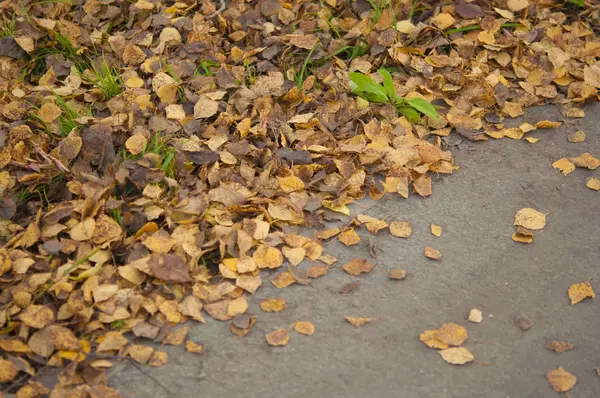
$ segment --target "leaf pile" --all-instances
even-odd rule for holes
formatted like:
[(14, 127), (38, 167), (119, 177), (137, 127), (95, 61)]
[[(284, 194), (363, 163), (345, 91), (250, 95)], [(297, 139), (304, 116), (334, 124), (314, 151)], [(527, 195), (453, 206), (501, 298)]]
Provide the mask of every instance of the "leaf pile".
[[(202, 345), (187, 339), (187, 328), (172, 328), (189, 320), (203, 322), (206, 314), (220, 321), (231, 321), (231, 331), (240, 337), (249, 333), (257, 318), (248, 312), (247, 295), (257, 292), (267, 271), (289, 266), (270, 280), (279, 289), (323, 276), (337, 259), (324, 253), (322, 241), (335, 236), (348, 246), (361, 242), (356, 229), (363, 227), (374, 234), (387, 227), (393, 236), (408, 238), (413, 231), (410, 223), (362, 217), (346, 228), (323, 229), (324, 221), (350, 212), (348, 205), (366, 196), (379, 200), (386, 194), (406, 199), (412, 191), (423, 197), (432, 196), (433, 174), (451, 174), (456, 168), (443, 139), (453, 131), (473, 141), (507, 137), (520, 140), (527, 132), (554, 124), (523, 125), (517, 129), (504, 129), (503, 118), (520, 116), (528, 106), (550, 102), (565, 104), (565, 117), (582, 117), (577, 103), (597, 99), (600, 86), (598, 12), (546, 1), (485, 1), (446, 3), (425, 2), (417, 9), (413, 0), (385, 1), (378, 5), (364, 1), (282, 2), (275, 0), (230, 1), (220, 10), (212, 1), (85, 1), (79, 6), (66, 2), (6, 3), (0, 10), (0, 92), (0, 325), (5, 358), (0, 360), (1, 380), (12, 393), (46, 394), (40, 383), (22, 383), (44, 366), (62, 367), (55, 396), (117, 396), (105, 383), (104, 371), (113, 361), (124, 358), (158, 367), (168, 362), (167, 354), (148, 345), (131, 343), (125, 334), (167, 344), (184, 344), (188, 352), (201, 352)], [(388, 90), (386, 103), (372, 103), (351, 92), (350, 73), (361, 73)], [(358, 259), (343, 268), (352, 275), (371, 271), (375, 265)], [(267, 338), (274, 345), (286, 344), (289, 336), (284, 328)], [(468, 362), (464, 352), (450, 351), (443, 357), (451, 363)], [(577, 166), (591, 165), (592, 157), (582, 156), (568, 160)], [(299, 235), (300, 227), (318, 228), (313, 238)], [(427, 246), (425, 255), (438, 260), (441, 253)], [(295, 330), (311, 335), (310, 326), (300, 323)], [(306, 270), (295, 267), (305, 260), (316, 263)], [(414, 117), (414, 109), (431, 116)]]

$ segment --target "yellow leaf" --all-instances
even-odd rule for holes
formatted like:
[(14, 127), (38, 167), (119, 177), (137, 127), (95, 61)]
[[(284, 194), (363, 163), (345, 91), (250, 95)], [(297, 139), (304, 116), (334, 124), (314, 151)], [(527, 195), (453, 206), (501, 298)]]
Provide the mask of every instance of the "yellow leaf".
[(314, 325), (310, 322), (306, 321), (297, 321), (294, 327), (295, 331), (301, 334), (307, 335), (311, 335), (314, 333), (315, 329)]
[(591, 170), (594, 170), (600, 166), (600, 160), (596, 158), (589, 153), (584, 153), (580, 156), (573, 158), (568, 159), (575, 164), (575, 166), (582, 168), (587, 168)]
[(434, 236), (438, 237), (442, 236), (441, 235), (442, 230), (440, 226), (433, 224), (431, 224), (431, 232)]
[(266, 339), (269, 345), (274, 346), (284, 346), (288, 344), (289, 340), (289, 331), (286, 329), (278, 329), (266, 335)]
[(281, 252), (276, 248), (265, 245), (260, 245), (257, 249), (252, 256), (255, 263), (258, 268), (266, 268), (273, 269), (277, 268), (281, 266), (283, 262), (283, 256)]
[(228, 304), (227, 311), (227, 315), (231, 317), (242, 314), (246, 312), (248, 308), (248, 304), (246, 299), (245, 296), (241, 296), (231, 301)]
[(528, 229), (535, 230), (539, 230), (543, 228), (546, 224), (546, 215), (532, 208), (523, 208), (518, 211), (515, 215), (515, 220), (514, 225), (521, 226)]
[(395, 237), (404, 238), (409, 238), (412, 234), (412, 226), (409, 222), (405, 221), (399, 221), (397, 222), (392, 222), (389, 226), (390, 233)]
[(168, 360), (168, 354), (167, 352), (159, 351), (155, 351), (150, 358), (148, 362), (150, 366), (157, 367), (158, 367), (162, 366), (166, 364)]
[(479, 323), (481, 322), (483, 318), (482, 315), (482, 311), (476, 308), (472, 308), (470, 312), (468, 318), (468, 319), (470, 322)]
[(560, 170), (564, 175), (568, 175), (575, 170), (575, 165), (570, 160), (566, 158), (562, 158), (553, 163), (552, 164), (552, 168), (553, 166), (556, 170)]
[(556, 392), (567, 392), (575, 386), (577, 378), (572, 374), (566, 371), (561, 367), (560, 367), (547, 373), (546, 377), (548, 381), (552, 387)]
[(19, 370), (13, 363), (9, 361), (4, 359), (0, 359), (0, 383), (6, 383), (12, 380), (16, 377), (19, 372)]
[(369, 263), (366, 259), (362, 259), (354, 258), (344, 265), (342, 268), (344, 271), (353, 276), (357, 276), (363, 273), (369, 273), (375, 268), (376, 264), (372, 263)]
[(407, 274), (405, 270), (400, 269), (397, 269), (390, 271), (388, 275), (389, 279), (397, 280), (401, 280), (405, 279)]
[(131, 345), (128, 349), (127, 354), (133, 359), (140, 364), (146, 364), (149, 360), (154, 352), (154, 348), (149, 346), (137, 345)]
[(356, 232), (353, 228), (350, 228), (340, 234), (339, 234), (338, 238), (340, 242), (347, 246), (350, 246), (358, 244), (361, 240), (357, 233)]
[(540, 140), (539, 138), (531, 137), (526, 137), (525, 140), (530, 143), (535, 143), (539, 141)]
[(345, 316), (346, 321), (350, 323), (353, 326), (357, 328), (361, 327), (370, 322), (374, 320), (375, 320), (375, 318), (357, 317), (355, 317)]
[(190, 326), (185, 326), (179, 328), (172, 332), (167, 333), (163, 339), (162, 342), (163, 345), (182, 345), (185, 340), (187, 336)]
[(528, 0), (508, 0), (507, 5), (510, 11), (516, 12), (521, 11), (528, 7), (530, 5)]
[(459, 346), (463, 344), (468, 338), (468, 334), (466, 328), (460, 325), (453, 323), (446, 323), (440, 327), (437, 333), (437, 338), (441, 341), (450, 346)]
[(39, 305), (32, 304), (28, 307), (19, 315), (19, 319), (26, 325), (32, 328), (38, 329), (42, 329), (49, 325), (53, 323), (55, 318), (54, 312), (49, 306)]
[(576, 304), (582, 301), (587, 298), (595, 298), (595, 293), (589, 281), (585, 282), (571, 285), (568, 290), (568, 295), (571, 301), (572, 305)]
[(543, 120), (536, 123), (536, 127), (540, 129), (547, 129), (559, 127), (559, 126), (563, 123), (555, 121), (557, 122), (547, 120)]
[(345, 205), (339, 205), (335, 206), (331, 205), (331, 203), (324, 201), (323, 204), (324, 207), (330, 210), (341, 213), (345, 215), (350, 216), (350, 212), (349, 208)]
[(442, 30), (445, 30), (450, 27), (455, 23), (455, 20), (450, 13), (441, 13), (436, 16), (432, 18), (431, 17), (431, 22), (438, 28)]
[(292, 284), (296, 283), (296, 281), (293, 277), (289, 271), (285, 271), (270, 279), (271, 283), (276, 287), (280, 289), (288, 286)]
[(279, 312), (283, 311), (286, 307), (286, 303), (284, 298), (270, 298), (268, 299), (262, 300), (260, 303), (260, 307), (262, 311), (267, 312)]
[(185, 347), (187, 352), (196, 353), (201, 353), (203, 350), (203, 346), (194, 342), (190, 340), (188, 340), (187, 342), (186, 340)]
[(295, 176), (290, 176), (286, 177), (278, 177), (279, 186), (283, 192), (288, 193), (292, 193), (290, 192), (300, 191), (304, 189), (304, 182), (299, 178)]
[(572, 143), (577, 143), (584, 142), (586, 137), (586, 136), (585, 132), (580, 130), (581, 131), (578, 131), (571, 133), (568, 134), (568, 141)]
[(82, 241), (89, 240), (93, 236), (96, 225), (96, 223), (94, 219), (90, 217), (85, 219), (81, 222), (77, 224), (71, 229), (70, 234), (71, 238), (76, 241)]
[(588, 180), (586, 184), (587, 187), (593, 190), (600, 191), (600, 180), (597, 179), (593, 177), (589, 179)]
[(296, 265), (300, 264), (303, 260), (306, 254), (306, 250), (302, 247), (291, 248), (286, 246), (285, 245), (282, 249), (283, 254), (288, 260), (291, 264)]
[(441, 257), (441, 252), (438, 250), (428, 246), (427, 245), (424, 249), (424, 255), (428, 258), (434, 260), (439, 260)]
[(437, 336), (438, 330), (427, 330), (420, 334), (419, 339), (430, 348), (439, 349), (445, 349), (449, 347), (447, 344), (440, 340)]
[(463, 347), (456, 347), (452, 348), (449, 348), (439, 351), (439, 353), (446, 362), (457, 365), (462, 365), (470, 362), (474, 360), (474, 356), (467, 348)]

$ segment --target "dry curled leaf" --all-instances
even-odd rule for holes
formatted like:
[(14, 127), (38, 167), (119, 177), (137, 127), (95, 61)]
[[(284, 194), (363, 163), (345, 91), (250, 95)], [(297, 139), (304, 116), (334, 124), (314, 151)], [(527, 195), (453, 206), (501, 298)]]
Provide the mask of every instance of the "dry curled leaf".
[(286, 329), (278, 329), (272, 332), (271, 332), (266, 335), (266, 339), (269, 345), (274, 346), (284, 346), (288, 344), (289, 340), (289, 331)]
[(552, 387), (556, 392), (566, 392), (570, 390), (575, 386), (577, 379), (574, 375), (566, 371), (561, 367), (560, 367), (547, 373), (546, 377), (548, 381)]
[(561, 353), (567, 351), (574, 350), (575, 346), (567, 342), (563, 341), (553, 341), (550, 343), (546, 345), (548, 349), (557, 353)]
[(357, 328), (361, 327), (370, 322), (374, 320), (376, 318), (357, 317), (345, 316), (346, 321), (350, 323), (353, 326)]
[(587, 298), (591, 298), (591, 299), (595, 298), (595, 293), (591, 285), (590, 281), (586, 281), (578, 284), (574, 284), (569, 287), (568, 291), (568, 295), (571, 301), (572, 305), (576, 304), (582, 301)]

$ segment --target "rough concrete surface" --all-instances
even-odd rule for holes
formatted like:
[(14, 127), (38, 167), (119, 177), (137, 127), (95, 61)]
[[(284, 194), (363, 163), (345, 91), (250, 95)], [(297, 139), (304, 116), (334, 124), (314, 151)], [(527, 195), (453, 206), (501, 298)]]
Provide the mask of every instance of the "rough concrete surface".
[[(193, 325), (189, 336), (206, 347), (202, 355), (186, 353), (182, 347), (164, 347), (169, 353), (169, 363), (161, 368), (137, 368), (126, 360), (112, 369), (108, 382), (129, 397), (405, 397), (557, 397), (544, 376), (558, 365), (577, 376), (577, 384), (569, 393), (571, 397), (600, 397), (600, 378), (593, 369), (600, 367), (600, 300), (587, 300), (572, 307), (566, 294), (569, 285), (589, 280), (600, 289), (600, 194), (584, 186), (591, 175), (600, 178), (600, 171), (578, 169), (566, 177), (550, 165), (559, 158), (588, 152), (600, 157), (600, 103), (586, 106), (586, 119), (567, 119), (568, 124), (552, 130), (539, 130), (528, 134), (542, 139), (535, 144), (507, 139), (476, 143), (465, 141), (451, 148), (461, 169), (455, 175), (434, 177), (433, 196), (423, 199), (413, 195), (407, 200), (387, 196), (379, 202), (366, 201), (352, 210), (390, 220), (409, 220), (414, 226), (414, 235), (408, 240), (394, 238), (382, 230), (375, 239), (378, 249), (375, 271), (355, 279), (338, 268), (353, 257), (369, 258), (366, 231), (361, 231), (362, 243), (346, 249), (337, 242), (326, 245), (326, 251), (340, 259), (329, 273), (308, 286), (294, 285), (279, 291), (266, 280), (251, 301), (250, 309), (258, 318), (252, 332), (244, 338), (233, 337), (228, 325), (208, 318), (205, 325)], [(427, 348), (418, 338), (421, 332), (451, 321), (466, 325), (470, 336), (465, 345), (474, 353), (477, 362), (462, 366), (446, 364), (435, 350)], [(535, 233), (534, 244), (524, 245), (512, 241), (514, 213), (522, 207), (532, 207), (549, 214), (545, 229)], [(317, 329), (312, 337), (291, 333), (290, 343), (284, 347), (268, 347), (265, 333), (292, 325), (297, 320), (311, 321)], [(257, 305), (261, 298), (284, 296), (289, 308), (277, 314), (262, 313)], [(557, 107), (531, 109), (524, 120), (563, 120)], [(566, 340), (578, 348), (558, 355), (544, 347), (552, 340)], [(536, 324), (525, 333), (514, 326), (514, 318), (526, 312)], [(345, 315), (378, 318), (362, 328), (354, 328), (343, 319)], [(427, 244), (442, 251), (441, 262), (425, 259), (423, 249)], [(567, 133), (582, 129), (588, 134), (584, 143), (568, 143)], [(406, 269), (409, 277), (402, 281), (388, 280), (387, 273), (397, 267)], [(476, 306), (483, 311), (483, 321), (477, 324), (466, 321), (467, 312)], [(362, 282), (358, 290), (346, 295), (339, 294), (340, 286), (358, 279)], [(444, 229), (439, 239), (431, 234), (429, 228), (433, 222)], [(451, 144), (459, 143), (460, 136), (450, 136)]]

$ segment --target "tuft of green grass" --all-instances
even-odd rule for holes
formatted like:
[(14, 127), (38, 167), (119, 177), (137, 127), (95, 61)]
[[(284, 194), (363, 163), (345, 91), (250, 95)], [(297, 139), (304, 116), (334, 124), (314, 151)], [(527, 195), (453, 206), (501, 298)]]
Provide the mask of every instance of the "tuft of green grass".
[[(174, 80), (176, 82), (179, 84), (181, 81), (179, 77), (175, 73), (168, 63), (165, 63), (165, 68), (167, 72)], [(185, 101), (185, 92), (183, 86), (179, 85), (177, 89), (178, 97), (180, 103), (186, 102)]]
[(124, 147), (122, 154), (123, 160), (131, 159), (138, 160), (148, 153), (152, 153), (161, 157), (161, 164), (160, 168), (168, 178), (175, 178), (174, 162), (173, 161), (176, 154), (176, 149), (169, 144), (168, 140), (163, 137), (161, 137), (160, 132), (156, 132), (146, 144), (143, 150), (139, 153), (135, 155), (129, 154)]
[(1, 21), (0, 28), (0, 39), (7, 37), (11, 37), (14, 36), (15, 30), (16, 25), (15, 14), (13, 14), (11, 19), (10, 20), (3, 16)]
[(67, 60), (73, 62), (78, 72), (82, 73), (87, 69), (91, 68), (91, 63), (88, 57), (82, 54), (80, 49), (76, 47), (67, 37), (59, 33), (53, 33), (53, 39), (39, 46), (31, 57), (24, 71), (23, 78), (29, 74), (34, 75), (43, 75), (46, 71), (46, 57), (53, 55), (61, 55)]
[[(476, 30), (480, 30), (482, 29), (480, 25), (469, 25), (462, 27), (448, 30), (444, 32), (444, 35), (448, 35), (454, 33), (471, 31)], [(504, 23), (500, 26), (503, 28), (512, 28), (522, 26), (522, 24), (518, 23)]]
[(372, 16), (371, 20), (372, 24), (374, 24), (378, 23), (381, 18), (383, 14), (383, 13), (388, 6), (388, 0), (367, 0), (371, 6), (372, 8)]
[(56, 103), (60, 108), (62, 110), (62, 114), (59, 116), (58, 121), (59, 134), (62, 138), (66, 136), (74, 129), (79, 129), (81, 126), (81, 124), (75, 120), (78, 119), (82, 116), (76, 108), (68, 103), (65, 99), (56, 94), (54, 95)]
[(349, 74), (350, 82), (350, 86), (353, 92), (362, 98), (370, 102), (392, 104), (396, 109), (398, 113), (403, 115), (412, 123), (418, 123), (421, 118), (420, 114), (428, 116), (435, 120), (440, 119), (435, 107), (423, 98), (415, 98), (407, 99), (396, 95), (392, 77), (388, 70), (381, 68), (378, 71), (383, 78), (383, 85), (377, 83), (370, 77), (364, 74), (357, 72), (352, 72)]
[(209, 68), (213, 67), (217, 67), (220, 65), (219, 64), (213, 61), (209, 60), (200, 60), (199, 65), (194, 72), (194, 75), (213, 76), (214, 76), (214, 72)]
[(123, 91), (123, 83), (120, 75), (116, 68), (109, 66), (105, 58), (102, 56), (102, 62), (98, 63), (92, 63), (92, 66), (90, 70), (93, 78), (89, 79), (90, 83), (101, 91), (106, 101), (122, 93)]

